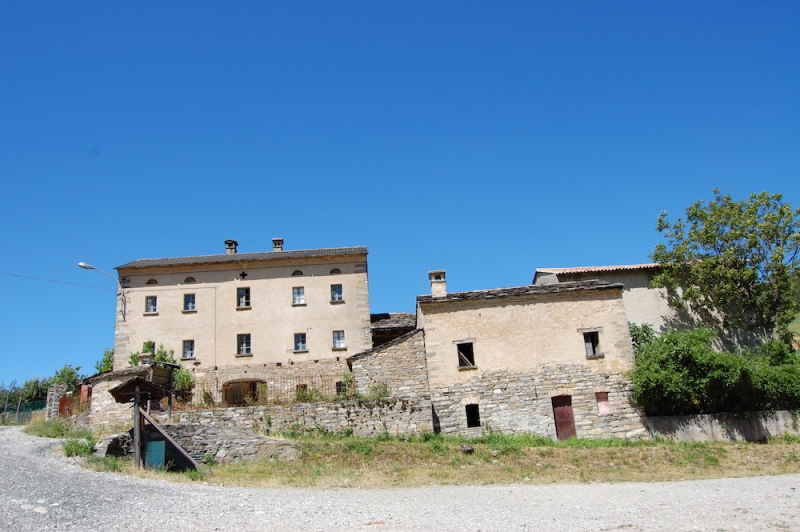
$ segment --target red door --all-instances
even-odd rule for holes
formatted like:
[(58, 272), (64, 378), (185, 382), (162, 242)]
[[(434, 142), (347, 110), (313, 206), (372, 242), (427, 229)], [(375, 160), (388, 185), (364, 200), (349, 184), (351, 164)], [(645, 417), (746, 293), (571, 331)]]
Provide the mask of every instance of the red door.
[(565, 440), (570, 438), (576, 436), (576, 432), (571, 402), (571, 396), (567, 395), (557, 396), (552, 398), (552, 402), (556, 426), (557, 439), (561, 440)]

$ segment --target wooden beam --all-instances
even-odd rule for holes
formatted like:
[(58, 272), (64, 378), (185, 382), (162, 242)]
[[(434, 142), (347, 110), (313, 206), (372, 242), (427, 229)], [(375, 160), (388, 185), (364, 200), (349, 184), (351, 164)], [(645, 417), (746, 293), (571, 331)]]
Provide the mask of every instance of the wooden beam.
[(180, 445), (161, 427), (146, 413), (139, 407), (141, 414), (155, 429), (187, 459), (193, 464), (195, 468), (207, 476), (211, 476), (211, 470), (206, 468), (192, 458), (184, 448)]

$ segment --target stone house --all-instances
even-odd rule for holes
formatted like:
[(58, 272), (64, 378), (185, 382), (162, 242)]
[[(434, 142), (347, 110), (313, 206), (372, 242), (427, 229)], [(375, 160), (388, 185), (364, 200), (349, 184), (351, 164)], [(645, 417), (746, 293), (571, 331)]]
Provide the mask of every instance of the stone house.
[(334, 387), (348, 367), (344, 360), (347, 355), (372, 347), (366, 247), (354, 247), (285, 251), (282, 239), (275, 238), (270, 252), (239, 253), (237, 241), (227, 239), (225, 254), (155, 259), (141, 259), (116, 267), (124, 293), (117, 311), (114, 370), (127, 368), (130, 353), (140, 351), (147, 340), (174, 351), (181, 364), (194, 373), (196, 380), (195, 402), (205, 399), (228, 404), (240, 404), (257, 399), (259, 393), (291, 395), (296, 391), (322, 386)]
[(380, 382), (396, 397), (416, 397), (431, 404), (431, 429), (445, 433), (476, 434), (488, 429), (511, 433), (527, 432), (552, 437), (634, 437), (644, 434), (643, 414), (630, 403), (631, 384), (623, 373), (632, 368), (633, 355), (622, 296), (623, 285), (593, 280), (452, 293), (446, 291), (445, 271), (430, 271), (432, 294), (417, 297), (417, 330), (349, 359), (357, 387), (363, 393)]

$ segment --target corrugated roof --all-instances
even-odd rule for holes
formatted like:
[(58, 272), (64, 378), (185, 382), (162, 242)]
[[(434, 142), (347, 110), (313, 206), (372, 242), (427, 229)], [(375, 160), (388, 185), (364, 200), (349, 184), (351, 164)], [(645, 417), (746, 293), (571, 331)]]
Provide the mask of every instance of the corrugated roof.
[(141, 268), (165, 266), (229, 263), (252, 261), (266, 261), (284, 259), (307, 258), (364, 254), (368, 253), (366, 246), (358, 246), (356, 247), (330, 248), (303, 250), (259, 252), (226, 254), (150, 259), (138, 259), (129, 263), (116, 267), (117, 270), (122, 269)]
[(561, 268), (537, 268), (535, 273), (571, 274), (569, 273), (589, 273), (604, 272), (649, 269), (654, 269), (661, 265), (657, 263), (647, 263), (645, 264), (623, 265), (599, 266), (592, 266)]
[(620, 283), (609, 283), (596, 280), (587, 280), (539, 285), (527, 285), (523, 286), (473, 291), (449, 293), (444, 296), (436, 297), (429, 295), (423, 295), (417, 296), (417, 303), (435, 303), (468, 300), (482, 300), (505, 299), (519, 296), (593, 290), (622, 289), (624, 285)]

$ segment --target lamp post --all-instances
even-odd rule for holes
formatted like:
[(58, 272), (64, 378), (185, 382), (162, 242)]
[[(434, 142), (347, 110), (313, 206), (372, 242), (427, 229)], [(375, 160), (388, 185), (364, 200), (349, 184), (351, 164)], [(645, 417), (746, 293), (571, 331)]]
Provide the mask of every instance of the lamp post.
[(88, 264), (84, 262), (79, 262), (78, 265), (80, 268), (90, 270), (95, 270), (106, 275), (110, 277), (117, 283), (119, 292), (118, 293), (118, 297), (121, 297), (122, 301), (122, 311), (123, 321), (126, 321), (126, 302), (125, 298), (124, 289), (118, 278), (111, 274), (105, 271)]

